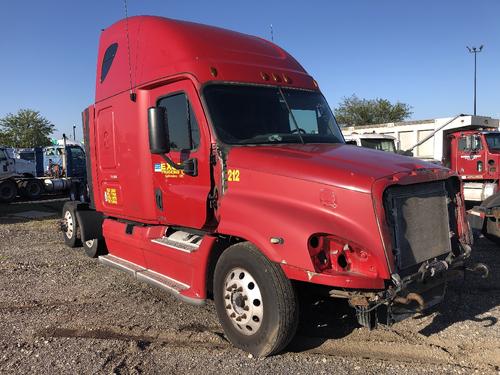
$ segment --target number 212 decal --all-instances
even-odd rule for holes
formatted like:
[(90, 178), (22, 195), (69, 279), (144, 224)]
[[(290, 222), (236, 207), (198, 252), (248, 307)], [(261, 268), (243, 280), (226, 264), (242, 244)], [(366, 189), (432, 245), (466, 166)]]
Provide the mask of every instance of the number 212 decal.
[(231, 182), (239, 182), (240, 180), (240, 171), (236, 169), (229, 169), (228, 172), (228, 181)]

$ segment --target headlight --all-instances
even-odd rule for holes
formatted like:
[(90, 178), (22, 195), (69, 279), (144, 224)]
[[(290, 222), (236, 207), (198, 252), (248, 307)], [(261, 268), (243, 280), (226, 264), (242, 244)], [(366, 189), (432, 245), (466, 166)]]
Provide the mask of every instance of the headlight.
[(332, 235), (324, 234), (314, 234), (309, 238), (308, 245), (308, 249), (316, 272), (322, 273), (343, 272), (355, 272), (370, 277), (376, 277), (378, 274), (373, 257), (370, 252), (353, 242)]

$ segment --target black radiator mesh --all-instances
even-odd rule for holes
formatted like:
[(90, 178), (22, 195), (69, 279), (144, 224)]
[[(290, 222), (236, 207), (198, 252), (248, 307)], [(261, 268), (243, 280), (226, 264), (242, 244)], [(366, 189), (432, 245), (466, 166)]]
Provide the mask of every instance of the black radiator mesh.
[(385, 205), (388, 223), (392, 230), (393, 247), (395, 254), (398, 268), (402, 270), (451, 251), (450, 232), (450, 224), (448, 212), (448, 197), (444, 181), (401, 186), (394, 186), (387, 189), (385, 193)]

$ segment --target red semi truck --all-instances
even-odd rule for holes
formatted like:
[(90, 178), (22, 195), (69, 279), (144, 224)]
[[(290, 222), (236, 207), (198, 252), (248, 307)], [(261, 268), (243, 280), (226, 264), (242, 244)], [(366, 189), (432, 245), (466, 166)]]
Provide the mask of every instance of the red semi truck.
[(158, 17), (142, 16), (119, 21), (102, 32), (99, 45), (95, 102), (82, 113), (89, 179), (89, 202), (68, 202), (63, 209), (63, 227), (65, 242), (72, 247), (82, 241), (88, 255), (163, 289), (188, 302), (200, 304), (213, 297), (219, 320), (229, 340), (236, 346), (261, 357), (281, 351), (294, 336), (298, 320), (297, 286), (306, 284), (333, 298), (345, 298), (356, 311), (359, 323), (372, 329), (378, 322), (390, 324), (442, 301), (446, 282), (464, 269), (471, 250), (471, 235), (465, 216), (461, 184), (457, 174), (445, 168), (403, 156), (347, 145), (317, 83), (290, 54), (267, 40), (219, 28)]

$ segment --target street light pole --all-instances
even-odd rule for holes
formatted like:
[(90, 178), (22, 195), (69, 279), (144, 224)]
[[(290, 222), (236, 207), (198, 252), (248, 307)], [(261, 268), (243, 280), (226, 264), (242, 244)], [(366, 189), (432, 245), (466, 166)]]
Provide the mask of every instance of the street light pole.
[(476, 92), (477, 72), (477, 53), (481, 52), (483, 48), (483, 46), (482, 44), (479, 48), (473, 47), (467, 47), (467, 48), (470, 53), (474, 53), (474, 117), (476, 114)]

